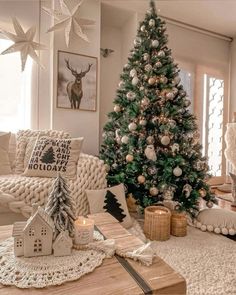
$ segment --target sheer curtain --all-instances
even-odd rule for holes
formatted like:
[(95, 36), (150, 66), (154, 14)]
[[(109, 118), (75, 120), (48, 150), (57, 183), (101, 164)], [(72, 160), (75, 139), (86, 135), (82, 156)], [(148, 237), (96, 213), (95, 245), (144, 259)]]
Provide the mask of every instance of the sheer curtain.
[[(31, 128), (32, 117), (31, 113), (32, 105), (32, 61), (29, 57), (26, 64), (25, 71), (21, 73), (21, 66), (20, 53), (13, 53), (5, 55), (0, 55), (0, 131), (10, 131), (15, 132), (20, 129), (24, 129)], [(10, 46), (12, 42), (4, 39), (0, 39), (0, 52), (1, 52)]]

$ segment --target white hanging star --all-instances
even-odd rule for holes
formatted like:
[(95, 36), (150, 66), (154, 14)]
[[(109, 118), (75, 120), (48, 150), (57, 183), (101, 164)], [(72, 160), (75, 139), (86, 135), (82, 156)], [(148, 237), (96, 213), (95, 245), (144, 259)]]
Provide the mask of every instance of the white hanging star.
[(34, 26), (30, 28), (25, 32), (22, 28), (22, 27), (16, 18), (12, 18), (12, 20), (14, 28), (16, 34), (14, 34), (4, 30), (0, 30), (1, 34), (14, 42), (15, 43), (1, 53), (1, 55), (17, 52), (20, 52), (21, 56), (21, 70), (24, 71), (27, 58), (29, 56), (37, 63), (41, 66), (39, 58), (35, 51), (36, 50), (42, 50), (47, 48), (43, 44), (37, 43), (33, 41), (36, 31), (36, 27)]
[(69, 46), (70, 38), (70, 34), (74, 34), (86, 41), (89, 42), (87, 35), (82, 31), (82, 27), (95, 24), (95, 21), (90, 20), (82, 18), (78, 18), (77, 15), (80, 7), (84, 0), (80, 0), (75, 2), (74, 0), (60, 0), (60, 10), (53, 10), (43, 7), (43, 10), (53, 17), (59, 22), (55, 24), (55, 25), (50, 28), (49, 28), (48, 32), (50, 32), (58, 30), (64, 30), (65, 32), (65, 38), (67, 47)]

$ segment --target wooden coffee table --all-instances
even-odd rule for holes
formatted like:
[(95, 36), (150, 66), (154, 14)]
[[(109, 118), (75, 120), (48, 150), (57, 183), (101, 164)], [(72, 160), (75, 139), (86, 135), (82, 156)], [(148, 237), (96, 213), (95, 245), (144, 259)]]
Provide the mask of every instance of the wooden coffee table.
[[(130, 295), (153, 294), (179, 295), (186, 294), (186, 283), (183, 277), (174, 270), (160, 258), (155, 258), (153, 265), (148, 267), (142, 265), (130, 259), (121, 259), (117, 256), (111, 259), (105, 259), (101, 267), (96, 268), (94, 272), (83, 277), (78, 280), (72, 282), (68, 282), (59, 286), (53, 286), (41, 289), (32, 288), (30, 289), (22, 289), (12, 286), (4, 286), (0, 284), (0, 295), (23, 295), (27, 294), (34, 295), (44, 294), (51, 295), (63, 295), (68, 294), (73, 295), (77, 294), (84, 295)], [(110, 215), (106, 213), (102, 213), (88, 216), (94, 220), (98, 230), (107, 238), (112, 238), (116, 240), (116, 243), (119, 247), (130, 251), (144, 244), (140, 239), (132, 235), (126, 230)], [(0, 242), (11, 236), (12, 226), (0, 226)]]

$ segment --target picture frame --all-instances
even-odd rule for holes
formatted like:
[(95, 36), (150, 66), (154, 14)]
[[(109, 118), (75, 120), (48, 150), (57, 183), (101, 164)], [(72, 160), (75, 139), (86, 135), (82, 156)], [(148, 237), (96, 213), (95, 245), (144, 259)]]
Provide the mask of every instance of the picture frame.
[(63, 51), (58, 51), (58, 55), (57, 86), (57, 95), (56, 104), (57, 108), (61, 108), (66, 109), (75, 110), (96, 111), (97, 103), (97, 57), (90, 56), (86, 55)]

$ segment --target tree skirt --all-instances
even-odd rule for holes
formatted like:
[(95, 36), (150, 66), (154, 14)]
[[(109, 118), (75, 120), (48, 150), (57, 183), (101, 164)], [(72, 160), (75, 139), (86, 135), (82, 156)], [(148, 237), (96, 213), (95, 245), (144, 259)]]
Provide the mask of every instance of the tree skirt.
[[(52, 285), (59, 285), (67, 281), (77, 280), (84, 275), (89, 273), (102, 264), (103, 259), (108, 256), (103, 252), (94, 250), (84, 250), (80, 251), (76, 250), (72, 250), (72, 256), (54, 257), (53, 255), (28, 258), (20, 257), (15, 257), (13, 251), (13, 238), (9, 238), (0, 244), (0, 283), (7, 285), (14, 285), (20, 288), (30, 288), (32, 287), (41, 288)], [(99, 237), (94, 237), (98, 240), (102, 239)]]

